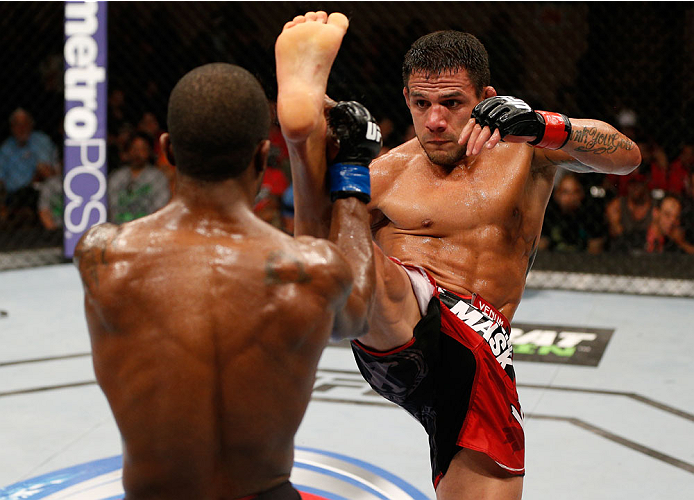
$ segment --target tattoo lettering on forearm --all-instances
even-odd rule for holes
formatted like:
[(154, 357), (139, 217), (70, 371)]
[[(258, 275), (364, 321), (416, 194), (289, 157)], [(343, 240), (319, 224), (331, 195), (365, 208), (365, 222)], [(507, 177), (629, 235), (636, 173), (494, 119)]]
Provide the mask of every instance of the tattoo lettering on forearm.
[(594, 127), (584, 127), (584, 128), (572, 131), (570, 140), (574, 142), (581, 143), (581, 145), (576, 147), (574, 151), (581, 152), (590, 152), (596, 154), (612, 154), (619, 150), (630, 150), (634, 148), (634, 143), (623, 135), (617, 132), (611, 134), (601, 133)]
[(308, 283), (313, 279), (306, 271), (303, 263), (295, 257), (280, 250), (271, 252), (266, 259), (265, 268), (265, 280), (266, 284)]

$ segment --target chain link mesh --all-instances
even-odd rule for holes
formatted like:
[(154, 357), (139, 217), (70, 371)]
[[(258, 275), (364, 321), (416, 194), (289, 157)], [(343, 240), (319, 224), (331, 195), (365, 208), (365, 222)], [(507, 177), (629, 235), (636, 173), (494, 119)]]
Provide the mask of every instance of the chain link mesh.
[[(393, 147), (412, 135), (410, 118), (402, 96), (401, 62), (410, 44), (421, 35), (440, 29), (455, 29), (476, 34), (489, 51), (493, 83), (499, 94), (521, 97), (534, 108), (560, 112), (575, 118), (591, 117), (612, 123), (639, 143), (645, 161), (629, 179), (597, 174), (581, 175), (575, 189), (581, 199), (579, 212), (567, 213), (560, 196), (566, 193), (558, 181), (543, 228), (544, 241), (529, 278), (528, 286), (584, 289), (590, 281), (600, 290), (693, 296), (694, 258), (666, 237), (661, 254), (657, 240), (648, 252), (645, 233), (628, 238), (615, 236), (609, 206), (624, 219), (636, 199), (649, 219), (661, 219), (668, 193), (675, 192), (681, 213), (678, 232), (694, 245), (694, 129), (686, 126), (694, 105), (694, 41), (685, 34), (694, 21), (694, 8), (689, 4), (576, 2), (317, 2), (112, 2), (108, 6), (109, 173), (130, 162), (133, 136), (149, 138), (150, 161), (171, 181), (172, 173), (155, 140), (165, 127), (167, 97), (174, 84), (187, 71), (207, 62), (224, 61), (241, 65), (256, 75), (272, 100), (276, 94), (274, 71), (274, 42), (285, 21), (308, 10), (344, 11), (352, 23), (333, 69), (328, 90), (333, 98), (362, 101), (381, 122), (386, 147)], [(0, 141), (14, 137), (10, 121), (22, 109), (33, 119), (33, 130), (43, 132), (54, 146), (56, 159), (62, 156), (63, 76), (63, 2), (1, 2), (0, 7), (0, 56), (5, 77), (0, 79)], [(0, 191), (0, 269), (60, 262), (62, 234), (59, 215), (60, 161), (50, 162), (51, 146), (45, 146), (33, 177), (20, 188), (6, 181)], [(282, 191), (289, 181), (287, 164), (276, 129), (272, 132), (278, 147), (273, 157), (280, 180), (268, 184), (266, 202), (256, 207), (260, 215), (276, 225), (282, 225)]]

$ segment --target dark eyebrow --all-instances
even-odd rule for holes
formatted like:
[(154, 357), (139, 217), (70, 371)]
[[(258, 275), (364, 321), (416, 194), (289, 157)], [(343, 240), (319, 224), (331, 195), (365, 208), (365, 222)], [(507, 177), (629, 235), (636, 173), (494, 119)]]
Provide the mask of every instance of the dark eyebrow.
[(448, 93), (441, 96), (441, 99), (462, 98), (466, 96), (461, 92), (457, 91), (453, 91), (453, 92)]

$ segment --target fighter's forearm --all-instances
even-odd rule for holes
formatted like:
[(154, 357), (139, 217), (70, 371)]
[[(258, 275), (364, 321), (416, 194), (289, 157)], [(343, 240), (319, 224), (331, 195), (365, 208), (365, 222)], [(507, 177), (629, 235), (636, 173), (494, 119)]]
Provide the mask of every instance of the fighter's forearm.
[(333, 207), (329, 239), (338, 246), (349, 263), (353, 276), (353, 286), (344, 309), (337, 317), (333, 337), (342, 338), (354, 338), (367, 333), (369, 318), (373, 303), (376, 277), (372, 242), (369, 224), (369, 215), (365, 203), (353, 197), (336, 200)]
[[(568, 141), (561, 149), (574, 158), (587, 168), (576, 166), (575, 170), (617, 174), (627, 174), (634, 170), (641, 162), (641, 155), (638, 147), (634, 142), (610, 125), (601, 121), (585, 119), (575, 119), (571, 118), (571, 133)], [(569, 169), (574, 170), (569, 165)]]

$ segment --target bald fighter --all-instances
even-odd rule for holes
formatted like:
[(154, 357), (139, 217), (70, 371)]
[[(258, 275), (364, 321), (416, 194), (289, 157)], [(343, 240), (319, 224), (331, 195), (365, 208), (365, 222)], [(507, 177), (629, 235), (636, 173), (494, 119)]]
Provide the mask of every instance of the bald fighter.
[[(376, 298), (369, 332), (352, 343), (359, 370), (377, 392), (406, 409), (422, 423), (429, 436), (433, 481), (438, 499), (520, 499), (525, 471), (523, 413), (517, 395), (509, 326), (523, 293), (526, 277), (538, 244), (544, 213), (558, 167), (575, 171), (629, 174), (640, 162), (640, 152), (633, 142), (605, 122), (567, 117), (558, 113), (534, 110), (519, 98), (497, 95), (490, 83), (487, 51), (473, 35), (452, 31), (431, 33), (414, 42), (403, 63), (404, 98), (412, 116), (416, 137), (375, 160), (370, 166), (372, 235), (375, 242)], [(292, 108), (283, 98), (282, 57), (287, 50), (278, 40), (276, 47), (279, 84), (278, 116), (290, 149), (295, 198), (296, 234), (327, 235), (331, 210), (330, 199), (324, 189), (326, 172), (319, 160), (325, 147), (320, 119), (312, 133), (296, 136), (292, 119), (281, 112)], [(303, 23), (319, 26), (305, 29), (307, 44), (311, 44), (311, 31), (318, 32), (325, 15), (307, 14)]]
[[(176, 192), (170, 203), (155, 214), (119, 226), (106, 224), (92, 228), (79, 243), (75, 256), (84, 285), (86, 312), (97, 379), (108, 400), (123, 440), (123, 484), (127, 499), (244, 499), (281, 500), (301, 498), (288, 480), (293, 465), (294, 437), (310, 398), (319, 357), (329, 339), (364, 333), (372, 296), (374, 274), (368, 216), (363, 191), (351, 191), (346, 171), (332, 207), (329, 241), (308, 237), (292, 238), (257, 218), (251, 210), (268, 158), (269, 105), (260, 86), (250, 73), (236, 66), (218, 63), (200, 67), (183, 76), (171, 93), (168, 110), (168, 134), (162, 135), (162, 146), (177, 173)], [(352, 122), (348, 112), (335, 119), (336, 128)], [(343, 15), (339, 29), (344, 33), (348, 23)], [(301, 74), (294, 81), (296, 91), (303, 84)], [(347, 140), (339, 154), (349, 155)], [(294, 116), (298, 124), (307, 117)], [(362, 158), (367, 166), (373, 156)], [(301, 107), (290, 113), (303, 114)]]

